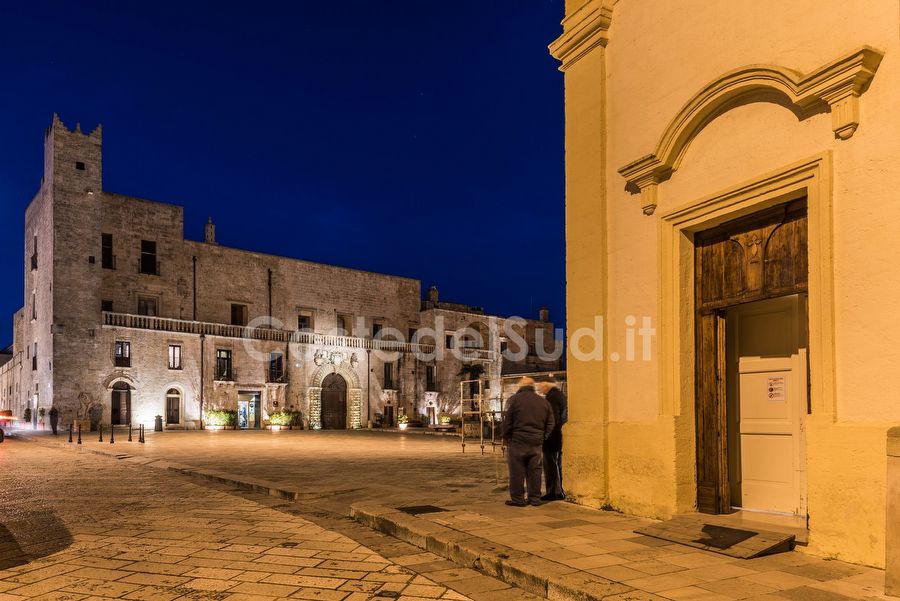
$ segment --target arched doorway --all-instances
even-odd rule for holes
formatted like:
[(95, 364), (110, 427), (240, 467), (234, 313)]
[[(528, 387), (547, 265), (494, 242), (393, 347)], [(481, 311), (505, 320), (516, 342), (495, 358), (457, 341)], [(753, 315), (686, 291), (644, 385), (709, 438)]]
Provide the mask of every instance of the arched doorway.
[(166, 393), (166, 425), (178, 425), (181, 421), (181, 403), (182, 399), (181, 392), (175, 388), (170, 388)]
[(112, 386), (111, 401), (111, 424), (116, 425), (127, 425), (131, 423), (131, 388), (126, 382), (117, 382)]
[(323, 380), (321, 394), (321, 429), (347, 429), (347, 384), (343, 377), (337, 374), (330, 374)]

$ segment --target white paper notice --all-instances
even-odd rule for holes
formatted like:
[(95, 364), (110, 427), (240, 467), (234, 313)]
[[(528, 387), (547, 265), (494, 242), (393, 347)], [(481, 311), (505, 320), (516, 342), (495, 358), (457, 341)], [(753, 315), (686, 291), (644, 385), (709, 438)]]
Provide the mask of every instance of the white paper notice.
[(786, 380), (785, 376), (771, 376), (767, 378), (767, 397), (770, 402), (786, 402)]

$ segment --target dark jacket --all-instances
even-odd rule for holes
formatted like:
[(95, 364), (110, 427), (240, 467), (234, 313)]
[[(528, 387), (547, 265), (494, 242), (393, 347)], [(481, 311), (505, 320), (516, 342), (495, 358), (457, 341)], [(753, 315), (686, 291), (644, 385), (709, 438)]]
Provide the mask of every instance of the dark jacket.
[(554, 386), (547, 393), (545, 398), (549, 403), (553, 412), (556, 430), (561, 430), (562, 426), (568, 421), (567, 398), (565, 394), (558, 388)]
[(568, 420), (567, 403), (566, 395), (556, 387), (554, 387), (547, 391), (545, 398), (549, 404), (554, 415), (555, 427), (550, 435), (544, 443), (544, 450), (552, 453), (561, 451), (563, 446), (562, 427)]
[(531, 446), (541, 446), (550, 435), (555, 425), (553, 413), (547, 400), (536, 393), (533, 387), (527, 386), (521, 388), (507, 401), (506, 410), (501, 430), (504, 441), (518, 443)]

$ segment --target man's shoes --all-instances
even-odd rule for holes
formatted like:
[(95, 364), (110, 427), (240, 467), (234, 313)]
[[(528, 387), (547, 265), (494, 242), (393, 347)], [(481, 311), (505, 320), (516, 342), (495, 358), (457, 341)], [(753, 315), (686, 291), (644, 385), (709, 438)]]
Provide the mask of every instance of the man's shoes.
[(540, 499), (531, 499), (533, 500), (529, 500), (529, 504), (536, 507), (544, 504), (544, 501)]
[(551, 502), (559, 499), (559, 497), (555, 495), (549, 494), (544, 494), (540, 499), (541, 501), (546, 502)]
[(506, 500), (505, 503), (507, 506), (520, 507), (524, 507), (528, 504), (527, 503), (514, 501), (510, 499), (511, 500)]

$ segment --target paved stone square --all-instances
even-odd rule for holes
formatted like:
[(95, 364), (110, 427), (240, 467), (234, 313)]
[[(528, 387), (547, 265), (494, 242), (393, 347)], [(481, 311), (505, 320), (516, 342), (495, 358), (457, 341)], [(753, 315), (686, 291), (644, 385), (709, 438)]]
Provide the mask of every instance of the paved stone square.
[[(316, 599), (342, 601), (397, 598), (410, 601), (426, 599), (477, 600), (531, 597), (498, 581), (481, 582), (444, 561), (429, 567), (439, 579), (426, 578), (402, 564), (415, 563), (418, 550), (367, 530), (369, 546), (289, 512), (277, 510), (278, 499), (247, 493), (243, 499), (226, 486), (205, 485), (179, 474), (151, 469), (124, 458), (105, 457), (90, 453), (75, 453), (10, 438), (0, 446), (0, 468), (3, 474), (0, 492), (0, 600), (49, 599), (74, 601), (107, 599), (172, 600)], [(397, 557), (390, 561), (370, 547), (378, 545)], [(456, 592), (453, 588), (471, 590), (472, 596)]]
[[(547, 575), (581, 583), (587, 589), (608, 591), (598, 597), (620, 601), (687, 600), (720, 601), (751, 599), (762, 601), (846, 601), (850, 599), (883, 599), (883, 571), (809, 556), (800, 551), (749, 560), (740, 560), (635, 534), (632, 530), (652, 521), (556, 502), (536, 508), (511, 508), (504, 505), (506, 470), (502, 453), (488, 450), (483, 456), (476, 445), (462, 455), (458, 438), (361, 432), (259, 432), (184, 432), (150, 435), (146, 445), (119, 442), (115, 446), (86, 439), (80, 450), (129, 455), (125, 463), (147, 463), (148, 479), (161, 472), (148, 467), (192, 467), (186, 471), (278, 486), (299, 492), (295, 502), (249, 492), (256, 504), (292, 512), (327, 525), (332, 530), (345, 528), (356, 542), (369, 535), (339, 520), (353, 507), (377, 517), (381, 528), (405, 540), (387, 553), (394, 563), (414, 568), (435, 581), (447, 584), (446, 578), (456, 578), (456, 591), (481, 595), (502, 584), (472, 569), (478, 565), (458, 566), (450, 561), (484, 549), (530, 569), (535, 576)], [(411, 516), (396, 509), (411, 505), (434, 505), (446, 511)], [(502, 598), (529, 598), (525, 592), (510, 588), (493, 590)], [(40, 444), (67, 444), (45, 437), (39, 437)], [(215, 490), (228, 485), (207, 482)], [(550, 598), (574, 598), (557, 593)], [(159, 493), (167, 496), (168, 486)]]

